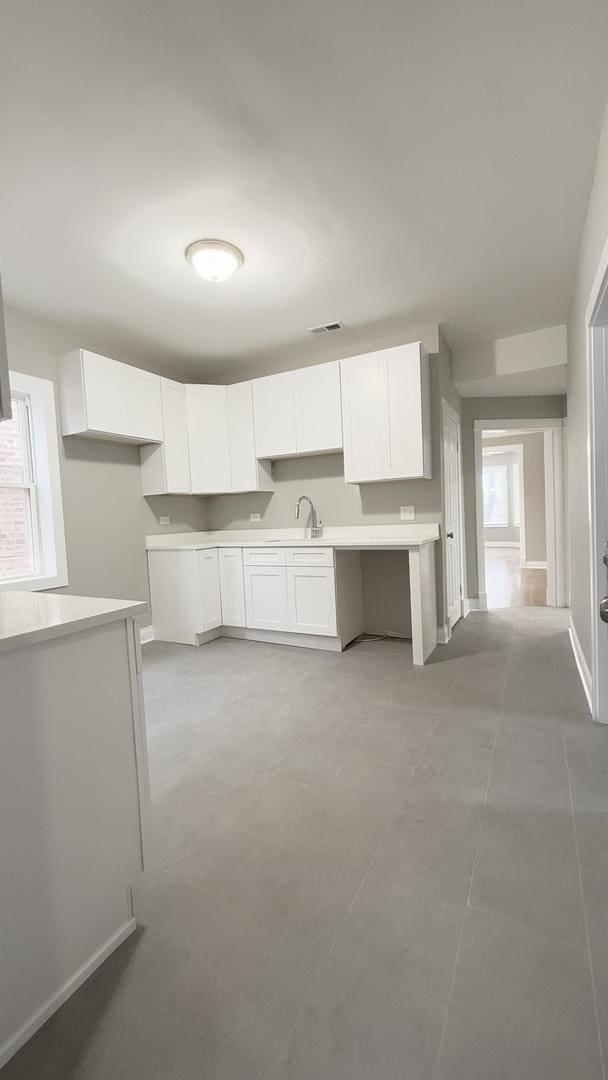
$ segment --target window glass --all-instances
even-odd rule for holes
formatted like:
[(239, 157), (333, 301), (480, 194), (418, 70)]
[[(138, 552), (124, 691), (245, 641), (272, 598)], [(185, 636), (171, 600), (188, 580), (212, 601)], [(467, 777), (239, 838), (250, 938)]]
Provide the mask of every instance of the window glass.
[(519, 527), (520, 525), (520, 500), (519, 477), (519, 466), (516, 461), (512, 466), (512, 487), (513, 513), (512, 522), (514, 526)]
[(507, 466), (503, 464), (499, 465), (488, 464), (483, 466), (483, 500), (484, 526), (508, 526), (509, 522), (508, 493), (508, 483)]
[(38, 548), (35, 480), (32, 469), (30, 408), (27, 397), (19, 395), (12, 398), (13, 418), (0, 423), (0, 580), (20, 579), (36, 574), (38, 567)]

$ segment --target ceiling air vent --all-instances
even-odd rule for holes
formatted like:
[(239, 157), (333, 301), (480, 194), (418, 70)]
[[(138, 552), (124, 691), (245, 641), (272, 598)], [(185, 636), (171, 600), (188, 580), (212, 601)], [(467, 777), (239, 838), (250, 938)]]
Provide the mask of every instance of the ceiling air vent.
[(341, 322), (332, 322), (330, 323), (308, 328), (306, 332), (317, 335), (340, 330), (344, 327)]

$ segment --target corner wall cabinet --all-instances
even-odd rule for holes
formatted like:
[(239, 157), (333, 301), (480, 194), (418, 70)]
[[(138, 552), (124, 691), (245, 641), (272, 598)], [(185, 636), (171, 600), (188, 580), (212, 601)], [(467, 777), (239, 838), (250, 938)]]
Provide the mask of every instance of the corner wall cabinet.
[(160, 377), (156, 375), (82, 349), (78, 349), (62, 358), (60, 387), (62, 434), (137, 443), (162, 442), (163, 428)]
[(163, 441), (159, 444), (142, 445), (140, 452), (142, 471), (142, 490), (144, 495), (168, 494), (172, 493), (190, 494), (192, 490), (191, 484), (186, 402), (186, 389), (184, 385), (161, 377), (161, 392), (163, 431)]
[(342, 450), (342, 422), (339, 363), (337, 361), (253, 380), (253, 393), (256, 452), (258, 458), (272, 459), (284, 457), (325, 453)]
[(346, 359), (340, 362), (343, 413), (345, 479), (348, 484), (431, 477), (430, 382), (429, 357), (418, 342)]

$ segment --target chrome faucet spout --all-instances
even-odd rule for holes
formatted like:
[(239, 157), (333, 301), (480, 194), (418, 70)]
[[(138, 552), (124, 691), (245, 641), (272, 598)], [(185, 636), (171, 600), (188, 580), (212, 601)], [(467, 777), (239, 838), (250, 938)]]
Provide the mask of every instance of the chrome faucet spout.
[(295, 511), (295, 518), (299, 520), (301, 503), (304, 501), (308, 503), (310, 508), (310, 538), (317, 538), (323, 536), (323, 528), (321, 523), (317, 518), (317, 511), (311, 498), (306, 495), (302, 495), (296, 500)]

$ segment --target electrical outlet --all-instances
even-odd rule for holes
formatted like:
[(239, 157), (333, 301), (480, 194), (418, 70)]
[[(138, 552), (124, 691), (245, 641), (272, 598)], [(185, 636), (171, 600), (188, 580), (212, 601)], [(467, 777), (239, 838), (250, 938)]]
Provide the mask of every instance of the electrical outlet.
[(164, 526), (169, 525), (171, 520), (169, 516), (160, 516), (159, 519), (159, 524)]
[(415, 520), (415, 506), (400, 506), (400, 521), (411, 521)]
[(260, 522), (261, 520), (261, 514), (259, 513), (251, 513), (250, 516), (250, 521), (253, 522)]

